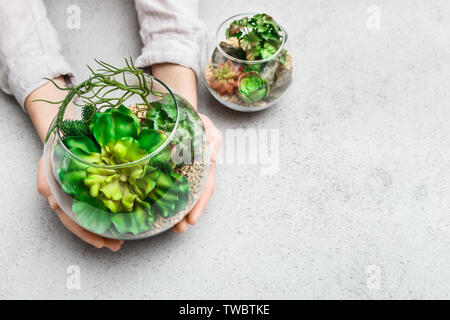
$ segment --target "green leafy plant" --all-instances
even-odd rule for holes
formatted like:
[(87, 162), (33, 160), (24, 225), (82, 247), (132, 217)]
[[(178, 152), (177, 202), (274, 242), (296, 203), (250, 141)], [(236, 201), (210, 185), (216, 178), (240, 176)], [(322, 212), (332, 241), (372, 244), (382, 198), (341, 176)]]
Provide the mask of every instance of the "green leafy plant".
[(223, 95), (227, 94), (230, 95), (234, 93), (237, 86), (237, 81), (242, 71), (242, 66), (235, 66), (229, 59), (225, 63), (219, 64), (215, 66), (212, 72), (212, 76), (208, 77), (207, 80), (211, 88), (216, 91), (220, 94)]
[(73, 120), (67, 119), (62, 121), (60, 125), (60, 131), (62, 134), (64, 140), (70, 136), (92, 136), (89, 127), (89, 122), (96, 110), (93, 106), (86, 106), (82, 108), (82, 120)]
[(282, 44), (283, 36), (280, 28), (273, 18), (266, 14), (255, 14), (252, 18), (246, 17), (233, 21), (227, 29), (226, 34), (227, 39), (234, 37), (238, 39), (239, 46), (244, 52), (245, 50), (247, 60), (255, 60), (267, 58), (275, 54)]
[(73, 136), (89, 136), (90, 134), (89, 126), (84, 122), (80, 120), (63, 120), (60, 126), (60, 130), (63, 135), (65, 141), (66, 137)]
[(89, 123), (91, 119), (96, 111), (96, 108), (93, 106), (89, 105), (82, 107), (82, 121), (86, 123)]
[[(193, 138), (193, 126), (199, 119), (197, 114), (184, 106), (177, 108), (177, 102), (172, 95), (153, 90), (153, 86), (143, 83), (149, 80), (131, 64), (127, 63), (127, 67), (119, 69), (102, 62), (103, 70), (91, 71), (93, 76), (81, 86), (71, 87), (68, 93), (72, 98), (61, 101), (60, 112), (55, 121), (56, 125), (50, 128), (50, 132), (57, 129), (63, 134), (65, 147), (71, 152), (62, 152), (62, 164), (57, 172), (63, 191), (73, 197), (72, 211), (80, 225), (94, 232), (102, 234), (109, 230), (113, 234), (132, 233), (136, 235), (151, 228), (157, 215), (164, 217), (172, 216), (187, 206), (190, 187), (186, 178), (174, 171), (176, 164), (172, 161), (171, 154), (174, 148), (181, 147)], [(128, 108), (123, 105), (124, 99), (133, 95), (140, 95), (147, 110), (146, 118), (142, 121)], [(75, 95), (85, 102), (76, 104), (83, 107), (81, 120), (62, 120), (65, 108)], [(162, 147), (178, 121), (180, 128), (186, 128), (186, 135), (173, 140), (171, 144)], [(138, 85), (129, 85), (123, 76), (123, 83), (112, 79), (113, 75), (120, 76), (125, 72), (133, 74), (138, 78)], [(112, 99), (98, 91), (106, 87), (108, 91), (123, 90), (122, 98)], [(147, 100), (150, 94), (159, 100), (152, 102)], [(147, 157), (157, 150), (158, 154)]]
[[(120, 106), (124, 101), (137, 94), (143, 101), (142, 105), (151, 105), (147, 99), (149, 95), (157, 97), (162, 97), (163, 93), (153, 90), (153, 79), (147, 76), (142, 70), (135, 67), (131, 57), (129, 60), (125, 59), (126, 67), (120, 68), (115, 67), (105, 62), (94, 59), (101, 68), (95, 71), (91, 67), (87, 66), (91, 73), (89, 78), (76, 86), (70, 87), (60, 87), (51, 79), (45, 78), (54, 84), (59, 90), (69, 91), (64, 99), (60, 101), (51, 101), (39, 99), (34, 101), (40, 101), (60, 105), (59, 112), (48, 133), (45, 141), (47, 141), (51, 134), (60, 126), (64, 116), (65, 111), (70, 102), (78, 106), (83, 107), (95, 108), (95, 112), (106, 108)], [(127, 74), (135, 76), (138, 82), (138, 85), (129, 84), (126, 79)], [(119, 97), (111, 97), (110, 94), (116, 91), (124, 93)], [(123, 81), (119, 81), (116, 77), (122, 77)], [(73, 99), (78, 96), (78, 102)], [(150, 86), (146, 83), (150, 80)]]
[(66, 138), (65, 143), (69, 150), (80, 159), (90, 163), (86, 164), (67, 154), (58, 173), (64, 192), (73, 196), (76, 200), (72, 207), (74, 214), (82, 226), (101, 234), (114, 225), (115, 231), (122, 233), (130, 232), (136, 234), (149, 229), (152, 225), (156, 214), (160, 214), (164, 217), (169, 217), (185, 207), (188, 199), (189, 184), (186, 179), (173, 171), (174, 165), (164, 166), (145, 161), (141, 164), (115, 169), (110, 169), (105, 165), (117, 165), (129, 163), (140, 160), (161, 146), (167, 138), (164, 134), (148, 128), (142, 129), (138, 119), (129, 109), (122, 105), (117, 108), (111, 108), (104, 112), (98, 112), (93, 115), (90, 126), (94, 139), (84, 136), (75, 136)]
[(286, 49), (282, 49), (277, 59), (278, 59), (279, 62), (284, 65), (286, 62), (287, 55), (287, 51)]
[(258, 73), (254, 72), (247, 72), (249, 73), (244, 73), (240, 76), (239, 80), (238, 89), (238, 93), (242, 100), (249, 103), (253, 103), (265, 98), (269, 95), (269, 86), (268, 81), (262, 78)]
[(260, 72), (261, 70), (261, 64), (257, 63), (258, 64), (245, 64), (243, 70), (244, 73), (248, 72), (252, 72), (252, 71), (256, 72)]

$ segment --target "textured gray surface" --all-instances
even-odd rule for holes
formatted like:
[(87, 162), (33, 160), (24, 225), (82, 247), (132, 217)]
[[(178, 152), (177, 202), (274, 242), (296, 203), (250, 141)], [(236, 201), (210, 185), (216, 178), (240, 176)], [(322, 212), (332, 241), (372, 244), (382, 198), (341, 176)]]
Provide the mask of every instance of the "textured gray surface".
[[(280, 172), (264, 177), (255, 165), (222, 165), (218, 167), (216, 192), (200, 222), (183, 235), (169, 232), (152, 239), (125, 243), (119, 253), (91, 248), (66, 231), (36, 191), (36, 167), (42, 149), (26, 115), (20, 111), (12, 98), (0, 93), (0, 146), (0, 194), (2, 218), (0, 222), (0, 298), (450, 298), (450, 221), (449, 217), (450, 193), (449, 65), (450, 3), (444, 1), (226, 1), (201, 1), (200, 13), (212, 30), (225, 18), (238, 12), (261, 11), (273, 14), (288, 30), (297, 73), (293, 89), (275, 108), (255, 114), (244, 114), (227, 110), (214, 101), (204, 88), (200, 87), (200, 110), (211, 117), (222, 131), (232, 128), (280, 129)], [(95, 56), (119, 64), (124, 56), (137, 56), (141, 47), (133, 1), (47, 1), (50, 17), (57, 28), (67, 57), (80, 80), (87, 74), (84, 66)], [(80, 5), (82, 17), (81, 30), (67, 30), (66, 24), (68, 4)], [(81, 273), (81, 289), (67, 289), (67, 268), (71, 265), (79, 266)], [(380, 29), (367, 28), (372, 3), (380, 9)]]

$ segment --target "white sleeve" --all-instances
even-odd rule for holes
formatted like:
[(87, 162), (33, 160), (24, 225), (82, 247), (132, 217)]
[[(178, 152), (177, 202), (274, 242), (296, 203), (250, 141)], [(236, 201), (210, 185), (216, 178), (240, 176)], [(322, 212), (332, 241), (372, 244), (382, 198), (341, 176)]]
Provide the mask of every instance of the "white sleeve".
[(198, 19), (198, 0), (135, 0), (136, 8), (140, 26), (140, 34), (143, 44), (142, 52), (135, 63), (139, 67), (143, 67), (150, 66), (154, 64), (168, 62), (182, 65), (193, 69), (197, 74), (200, 69), (200, 60), (202, 45), (204, 43), (206, 35), (206, 28), (203, 22)]
[(20, 105), (24, 107), (25, 99), (32, 91), (45, 83), (45, 78), (52, 78), (62, 75), (72, 75), (70, 66), (62, 55), (56, 31), (48, 19), (46, 10), (42, 0), (0, 0), (0, 88), (7, 93), (15, 96)]

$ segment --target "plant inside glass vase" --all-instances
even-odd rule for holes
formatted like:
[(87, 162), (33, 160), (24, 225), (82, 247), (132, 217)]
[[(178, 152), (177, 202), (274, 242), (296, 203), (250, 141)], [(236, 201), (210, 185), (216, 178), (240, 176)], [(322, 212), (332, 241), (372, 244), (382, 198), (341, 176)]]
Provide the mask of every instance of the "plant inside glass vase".
[[(246, 17), (233, 21), (227, 29), (226, 34), (226, 39), (235, 38), (238, 40), (239, 47), (245, 52), (245, 56), (248, 61), (268, 58), (275, 54), (282, 44), (283, 37), (279, 26), (272, 17), (263, 13), (261, 14), (256, 14), (251, 17)], [(279, 58), (282, 63), (285, 63), (286, 51), (284, 49)]]
[[(205, 53), (202, 57), (205, 66), (203, 72), (205, 83), (212, 94), (218, 101), (230, 108), (241, 111), (257, 111), (262, 110), (276, 103), (283, 95), (292, 82), (292, 58), (285, 48), (287, 37), (286, 31), (270, 16), (264, 13), (256, 14), (239, 14), (228, 19), (219, 26), (216, 36), (210, 46), (205, 46)], [(209, 51), (212, 47), (212, 52), (209, 59)]]
[[(58, 168), (57, 173), (63, 191), (73, 198), (72, 210), (79, 224), (87, 229), (100, 234), (109, 231), (113, 234), (131, 233), (135, 235), (151, 228), (157, 215), (168, 218), (187, 207), (190, 187), (186, 178), (175, 171), (177, 165), (172, 159), (172, 152), (178, 147), (190, 151), (194, 149), (194, 127), (199, 115), (187, 108), (177, 108), (177, 102), (182, 105), (182, 101), (177, 99), (173, 95), (153, 90), (153, 79), (145, 76), (142, 70), (135, 68), (132, 61), (126, 61), (127, 67), (117, 68), (103, 62), (98, 62), (102, 68), (96, 71), (91, 70), (90, 78), (76, 87), (58, 89), (69, 91), (64, 101), (52, 102), (61, 104), (60, 110), (49, 132), (55, 132), (60, 135), (63, 144), (58, 152), (62, 155), (62, 165)], [(123, 103), (133, 95), (141, 96), (143, 102), (138, 105), (145, 107), (146, 113), (145, 118), (140, 119)], [(74, 103), (82, 108), (81, 120), (64, 119), (64, 113), (69, 103)], [(182, 135), (166, 143), (176, 125), (185, 129), (180, 131)], [(136, 76), (138, 85), (129, 85), (124, 74)], [(107, 94), (120, 89), (124, 93), (115, 99)], [(148, 96), (156, 97), (156, 101), (147, 101)], [(116, 76), (123, 77), (123, 81), (118, 81)], [(78, 96), (78, 101), (73, 101), (74, 96)]]
[(225, 62), (214, 66), (212, 70), (212, 74), (207, 79), (209, 84), (211, 88), (217, 92), (222, 95), (230, 95), (234, 93), (237, 87), (238, 83), (238, 78), (242, 72), (243, 66), (235, 66), (229, 59)]
[(265, 98), (269, 95), (269, 86), (268, 81), (264, 79), (256, 72), (248, 72), (243, 74), (239, 77), (238, 84), (238, 95), (246, 102), (251, 103), (256, 102)]

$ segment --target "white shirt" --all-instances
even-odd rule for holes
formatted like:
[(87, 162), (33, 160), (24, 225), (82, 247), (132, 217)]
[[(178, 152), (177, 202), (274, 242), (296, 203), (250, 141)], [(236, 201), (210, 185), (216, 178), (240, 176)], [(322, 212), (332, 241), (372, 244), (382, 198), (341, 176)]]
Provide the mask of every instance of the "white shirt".
[[(72, 69), (61, 53), (61, 48), (56, 31), (47, 17), (47, 13), (42, 0), (0, 0), (0, 87), (4, 92), (14, 95), (19, 103), (23, 107), (27, 96), (34, 90), (46, 82), (45, 78), (53, 78), (63, 75), (72, 76)], [(153, 64), (167, 62), (179, 64), (193, 69), (197, 74), (200, 67), (200, 57), (202, 41), (205, 37), (206, 28), (198, 18), (198, 0), (135, 0), (136, 8), (140, 26), (140, 34), (143, 44), (142, 52), (136, 61), (136, 66), (145, 67)]]

